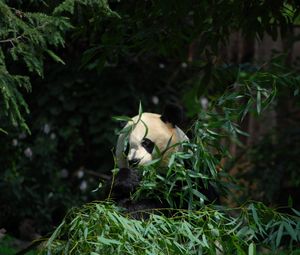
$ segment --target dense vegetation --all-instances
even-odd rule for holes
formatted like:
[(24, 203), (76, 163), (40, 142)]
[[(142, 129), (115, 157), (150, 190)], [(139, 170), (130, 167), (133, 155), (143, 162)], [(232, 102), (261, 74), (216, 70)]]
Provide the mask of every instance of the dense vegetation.
[[(139, 221), (131, 219), (118, 211), (120, 209), (108, 204), (95, 203), (86, 205), (78, 211), (72, 211), (56, 230), (48, 241), (45, 251), (51, 254), (86, 254), (90, 253), (94, 255), (106, 253), (113, 254), (217, 254), (223, 251), (226, 254), (256, 254), (257, 247), (266, 247), (265, 252), (276, 251), (286, 237), (290, 240), (290, 248), (299, 240), (299, 219), (278, 213), (265, 207), (261, 204), (250, 204), (244, 207), (227, 210), (217, 209), (210, 207), (204, 207), (200, 210), (191, 212), (182, 210), (176, 212), (173, 217), (165, 217), (161, 215), (151, 214), (147, 221)], [(295, 254), (300, 251), (295, 249)], [(230, 216), (232, 212), (235, 216)]]
[[(43, 234), (59, 223), (67, 208), (100, 197), (101, 189), (96, 192), (90, 192), (99, 186), (99, 173), (108, 173), (113, 167), (112, 149), (116, 139), (115, 131), (121, 126), (111, 119), (112, 115), (136, 115), (140, 100), (145, 110), (159, 112), (166, 101), (179, 102), (185, 107), (190, 123), (185, 126), (196, 137), (191, 146), (201, 146), (199, 155), (193, 158), (204, 179), (221, 185), (221, 190), (228, 190), (230, 182), (223, 183), (219, 177), (234, 167), (244, 170), (243, 164), (238, 165), (235, 157), (223, 164), (222, 158), (230, 159), (229, 144), (235, 143), (249, 164), (248, 171), (240, 171), (240, 175), (255, 184), (257, 188), (241, 190), (237, 203), (250, 197), (272, 204), (295, 206), (299, 187), (299, 120), (295, 117), (299, 108), (299, 82), (298, 63), (290, 60), (290, 50), (299, 38), (292, 32), (299, 19), (299, 1), (269, 0), (255, 1), (122, 1), (88, 0), (42, 1), (10, 1), (0, 0), (0, 133), (1, 137), (0, 182), (0, 225), (19, 236), (19, 225), (27, 218), (34, 219), (37, 231)], [(284, 38), (285, 51), (275, 53), (272, 58), (260, 63), (247, 54), (239, 59), (226, 57), (222, 50), (229, 45), (232, 34), (239, 32), (247, 42), (270, 35), (273, 39)], [(243, 145), (244, 130), (240, 127), (248, 117), (261, 115), (266, 107), (278, 113), (277, 125), (265, 139), (258, 140), (252, 149)], [(167, 199), (168, 182), (159, 182), (159, 193), (148, 189), (159, 180), (156, 175), (148, 175), (148, 185), (143, 186), (139, 194), (160, 194)], [(278, 230), (274, 232), (275, 244), (285, 234), (296, 240), (290, 228), (278, 222)], [(199, 198), (196, 181), (187, 190), (184, 199)], [(284, 190), (291, 197), (282, 202), (277, 199)], [(242, 249), (249, 248), (254, 238), (244, 243), (238, 243)], [(174, 173), (184, 169), (177, 166)], [(173, 162), (180, 162), (180, 154)], [(220, 172), (216, 169), (221, 166), (225, 169)]]

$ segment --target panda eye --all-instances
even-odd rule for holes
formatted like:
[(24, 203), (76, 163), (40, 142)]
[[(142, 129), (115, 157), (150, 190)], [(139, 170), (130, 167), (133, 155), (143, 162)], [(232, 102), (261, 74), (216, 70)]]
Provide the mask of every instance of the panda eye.
[(153, 142), (149, 139), (148, 138), (144, 138), (141, 144), (142, 144), (142, 145), (146, 150), (147, 152), (152, 153), (152, 152), (154, 148), (154, 142)]

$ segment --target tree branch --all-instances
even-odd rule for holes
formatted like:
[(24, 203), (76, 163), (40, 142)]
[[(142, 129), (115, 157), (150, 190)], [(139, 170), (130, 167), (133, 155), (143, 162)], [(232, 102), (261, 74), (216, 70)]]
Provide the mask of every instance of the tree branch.
[(12, 42), (20, 39), (25, 35), (20, 35), (20, 36), (13, 38), (6, 39), (4, 40), (0, 40), (0, 43), (14, 43)]

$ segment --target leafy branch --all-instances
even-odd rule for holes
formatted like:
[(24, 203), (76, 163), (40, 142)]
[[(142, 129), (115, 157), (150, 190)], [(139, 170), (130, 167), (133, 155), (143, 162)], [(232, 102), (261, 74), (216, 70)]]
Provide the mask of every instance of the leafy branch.
[(16, 37), (3, 40), (0, 40), (0, 43), (11, 43), (14, 44), (11, 42), (16, 41), (22, 38), (24, 35), (21, 35)]
[(65, 41), (65, 33), (73, 28), (69, 18), (64, 15), (63, 12), (73, 10), (75, 4), (83, 4), (91, 7), (98, 6), (98, 10), (107, 15), (111, 15), (115, 14), (110, 10), (106, 1), (88, 1), (66, 0), (59, 4), (52, 13), (45, 9), (40, 12), (36, 12), (22, 11), (11, 7), (3, 1), (0, 1), (0, 22), (1, 26), (0, 37), (0, 93), (3, 99), (0, 117), (6, 118), (8, 115), (11, 122), (14, 126), (19, 126), (29, 132), (29, 129), (22, 114), (30, 111), (20, 91), (22, 87), (30, 91), (31, 84), (28, 76), (15, 74), (12, 68), (7, 68), (7, 63), (16, 62), (26, 65), (28, 71), (36, 74), (42, 77), (44, 76), (44, 62), (45, 56), (49, 56), (55, 61), (65, 65), (65, 63), (52, 49), (52, 47), (64, 47)]
[(235, 254), (238, 250), (238, 254), (254, 254), (261, 245), (274, 251), (283, 244), (282, 236), (289, 238), (290, 242), (295, 244), (300, 240), (299, 217), (279, 213), (275, 210), (266, 207), (259, 203), (251, 203), (238, 208), (229, 209), (225, 208), (216, 208), (212, 206), (205, 206), (200, 211), (172, 210), (173, 217), (166, 217), (158, 212), (151, 214), (149, 219), (140, 221), (132, 219), (110, 203), (101, 203), (95, 202), (86, 205), (80, 209), (72, 209), (64, 220), (51, 236), (42, 250), (42, 254), (59, 254), (63, 251), (69, 254), (158, 254), (215, 254), (218, 249), (225, 254)]

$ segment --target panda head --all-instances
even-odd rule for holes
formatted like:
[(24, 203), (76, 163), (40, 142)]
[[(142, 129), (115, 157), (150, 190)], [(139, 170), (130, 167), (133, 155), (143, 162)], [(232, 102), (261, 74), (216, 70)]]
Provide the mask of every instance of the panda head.
[(117, 142), (116, 151), (116, 157), (118, 168), (127, 168), (133, 166), (141, 166), (159, 157), (162, 159), (162, 165), (166, 165), (170, 154), (181, 149), (180, 143), (184, 141), (188, 141), (188, 139), (184, 132), (177, 126), (182, 121), (182, 111), (177, 105), (168, 105), (162, 115), (153, 113), (148, 113), (146, 112), (132, 118), (127, 124), (124, 129), (127, 132), (121, 132)]

